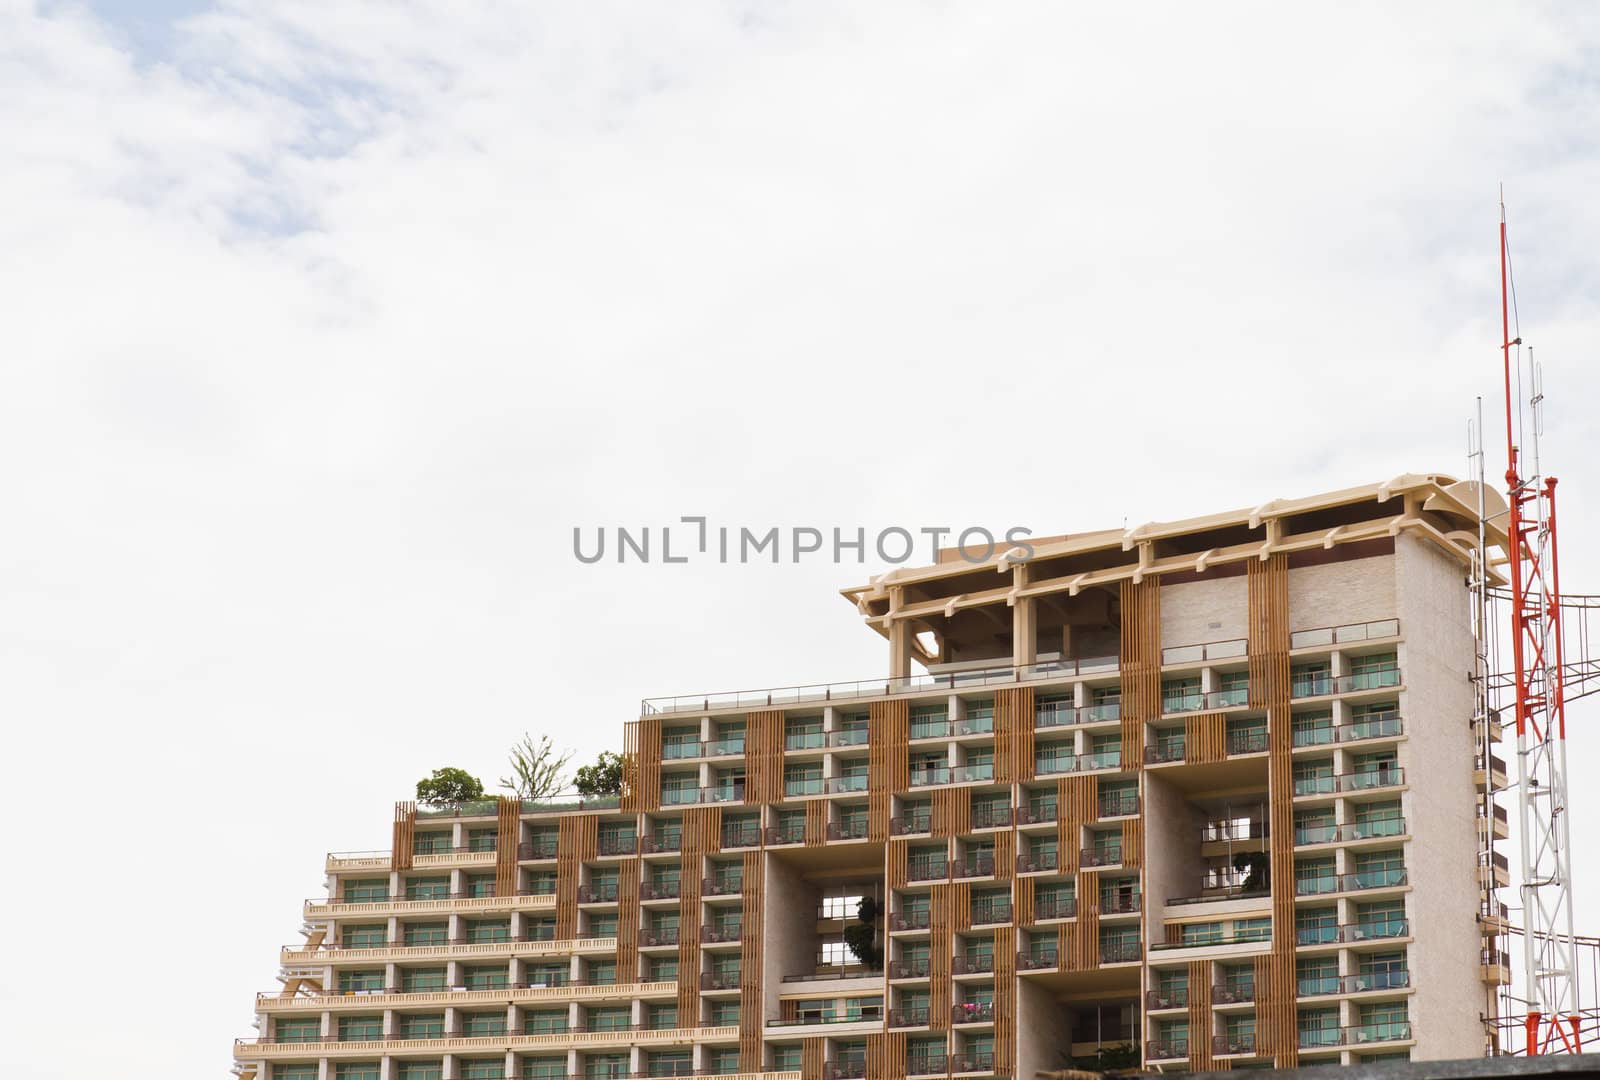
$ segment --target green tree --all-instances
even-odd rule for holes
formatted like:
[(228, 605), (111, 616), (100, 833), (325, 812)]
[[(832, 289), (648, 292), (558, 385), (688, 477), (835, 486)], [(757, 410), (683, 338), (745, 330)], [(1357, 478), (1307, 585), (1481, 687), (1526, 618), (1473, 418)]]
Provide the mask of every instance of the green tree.
[(431, 806), (440, 806), (455, 803), (484, 799), (484, 790), (482, 781), (460, 768), (444, 767), (433, 771), (432, 775), (418, 781), (416, 787), (416, 797), (419, 802)]
[(570, 751), (557, 754), (549, 736), (541, 736), (537, 743), (526, 732), (522, 740), (513, 746), (510, 751), (511, 777), (501, 777), (500, 786), (514, 793), (519, 799), (538, 801), (547, 799), (561, 790), (565, 784), (562, 773), (572, 756)]
[(593, 797), (598, 796), (618, 795), (622, 792), (623, 760), (621, 756), (609, 751), (602, 751), (594, 764), (580, 767), (575, 772), (575, 787), (580, 795)]

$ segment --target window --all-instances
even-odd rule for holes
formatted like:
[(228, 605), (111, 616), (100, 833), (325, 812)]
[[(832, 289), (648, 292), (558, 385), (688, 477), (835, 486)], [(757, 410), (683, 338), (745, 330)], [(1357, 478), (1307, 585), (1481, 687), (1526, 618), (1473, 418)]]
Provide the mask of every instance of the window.
[(274, 1040), (280, 1043), (309, 1043), (321, 1041), (321, 1020), (314, 1018), (305, 1019), (278, 1019), (274, 1026)]
[(824, 919), (855, 919), (859, 907), (864, 897), (858, 894), (842, 896), (823, 896), (821, 904), (820, 917)]
[(1340, 1045), (1339, 1014), (1337, 1007), (1329, 1008), (1301, 1009), (1297, 1016), (1297, 1025), (1300, 1047), (1307, 1048), (1330, 1046)]
[(1331, 842), (1337, 838), (1337, 833), (1333, 810), (1329, 807), (1297, 811), (1294, 816), (1294, 840), (1297, 845), (1317, 844)]
[(1229, 1014), (1225, 1022), (1224, 1034), (1227, 1044), (1227, 1053), (1253, 1053), (1255, 1048), (1256, 1017), (1253, 1013)]
[(1356, 904), (1356, 939), (1401, 937), (1407, 934), (1407, 924), (1403, 899)]
[(569, 1019), (568, 1010), (564, 1008), (556, 1009), (524, 1010), (524, 1034), (558, 1034), (568, 1031)]
[(432, 831), (428, 832), (417, 832), (413, 839), (413, 853), (417, 855), (424, 855), (449, 853), (452, 849), (452, 834), (448, 831)]
[(1359, 955), (1359, 968), (1354, 989), (1361, 990), (1396, 989), (1406, 987), (1409, 983), (1407, 956), (1405, 949)]
[(1116, 733), (1092, 735), (1090, 742), (1090, 767), (1098, 769), (1119, 768), (1121, 763), (1121, 735)]
[(1298, 996), (1313, 996), (1337, 993), (1339, 989), (1338, 966), (1336, 957), (1332, 956), (1299, 959), (1296, 964), (1297, 992)]
[(961, 725), (963, 734), (980, 734), (993, 732), (994, 708), (991, 700), (965, 703), (965, 717)]
[(520, 1074), (523, 1080), (566, 1080), (568, 1064), (566, 1054), (558, 1055), (526, 1056), (520, 1059)]
[(1403, 854), (1400, 850), (1362, 853), (1356, 856), (1355, 863), (1356, 888), (1375, 888), (1403, 884), (1406, 878)]
[(270, 1077), (274, 1080), (319, 1080), (319, 1065), (312, 1063), (306, 1064), (278, 1064), (271, 1066)]
[(555, 893), (557, 889), (557, 874), (553, 871), (531, 871), (527, 878), (529, 893), (536, 895), (550, 895)]
[(585, 1057), (583, 1063), (583, 1075), (586, 1080), (606, 1080), (628, 1076), (629, 1072), (628, 1054), (592, 1054)]
[(587, 1010), (585, 1029), (589, 1031), (621, 1031), (629, 1029), (631, 1025), (631, 1009), (625, 1005), (615, 1007), (592, 1007)]
[(737, 1000), (714, 999), (707, 1002), (707, 1023), (711, 1026), (735, 1026), (739, 1024), (740, 1004)]
[(396, 1075), (397, 1080), (443, 1080), (442, 1061), (413, 1061), (397, 1063)]
[(380, 1064), (376, 1062), (345, 1062), (335, 1064), (333, 1074), (336, 1080), (380, 1080)]
[(588, 965), (588, 981), (594, 985), (614, 985), (617, 980), (617, 963), (612, 961), (591, 960)]
[(400, 974), (400, 988), (402, 992), (410, 993), (423, 992), (436, 992), (448, 989), (446, 967), (436, 967), (401, 969)]
[(663, 1030), (674, 1029), (678, 1027), (678, 1009), (676, 1004), (655, 1004), (649, 1006), (646, 1015), (647, 1026), (652, 1030)]
[(1189, 980), (1187, 969), (1167, 969), (1157, 972), (1157, 993), (1161, 1007), (1182, 1007), (1188, 1004)]
[(1252, 962), (1244, 964), (1224, 965), (1222, 972), (1222, 986), (1227, 997), (1235, 1002), (1254, 1000), (1254, 966)]
[[(740, 1058), (738, 1049), (730, 1047), (716, 1047), (706, 1049), (705, 1059), (707, 1066), (714, 1075), (723, 1074), (737, 1074), (740, 1070)], [(733, 1023), (738, 1023), (736, 1017)]]
[(1237, 919), (1233, 921), (1233, 936), (1236, 941), (1261, 941), (1270, 939), (1271, 933), (1271, 920), (1269, 916), (1259, 918)]
[(1200, 688), (1202, 682), (1198, 676), (1164, 679), (1161, 686), (1163, 713), (1198, 710), (1202, 707), (1203, 699)]
[(338, 976), (338, 987), (340, 992), (346, 994), (383, 992), (386, 986), (385, 973), (383, 969), (372, 969), (368, 970), (341, 970)]
[(441, 877), (416, 877), (407, 879), (405, 887), (405, 898), (411, 901), (448, 899), (450, 894), (450, 880), (448, 876)]
[(388, 878), (348, 880), (342, 883), (341, 899), (345, 903), (361, 903), (384, 902), (389, 899)]
[(1291, 666), (1291, 697), (1303, 697), (1329, 694), (1333, 691), (1330, 660), (1321, 660)]
[(799, 1071), (802, 1067), (802, 1047), (798, 1044), (775, 1044), (772, 1049), (773, 1071)]
[(1035, 772), (1041, 775), (1074, 771), (1076, 767), (1076, 757), (1071, 741), (1056, 741), (1035, 743)]
[(1221, 922), (1186, 923), (1180, 926), (1180, 942), (1184, 945), (1204, 945), (1220, 943), (1223, 939), (1223, 930)]
[(1307, 945), (1331, 943), (1338, 940), (1338, 928), (1336, 908), (1305, 908), (1297, 910), (1295, 914), (1297, 945)]
[(693, 1075), (692, 1050), (674, 1050), (652, 1051), (645, 1055), (645, 1070), (648, 1077), (668, 1077)]
[(506, 942), (511, 940), (510, 919), (486, 919), (482, 920), (465, 920), (466, 939), (470, 943), (485, 943)]
[(525, 940), (532, 941), (546, 941), (555, 940), (556, 920), (551, 917), (543, 917), (535, 918), (524, 916)]
[(1408, 1022), (1407, 1005), (1405, 1000), (1360, 1005), (1356, 1041), (1363, 1042), (1410, 1038), (1410, 1026)]
[(341, 931), (341, 944), (344, 949), (372, 948), (384, 948), (387, 943), (387, 928), (383, 923), (373, 925), (344, 926)]
[(1295, 760), (1292, 770), (1294, 795), (1299, 796), (1333, 793), (1335, 789), (1332, 758)]
[(552, 963), (530, 963), (524, 965), (524, 979), (531, 988), (561, 986), (566, 985), (570, 980), (570, 970), (566, 964)]
[(500, 989), (509, 986), (508, 967), (503, 965), (470, 966), (463, 969), (463, 980), (465, 988), (469, 990)]
[(948, 716), (947, 706), (942, 705), (916, 705), (910, 709), (910, 739), (945, 737), (949, 736), (951, 732)]
[(443, 1038), (445, 1031), (445, 1017), (443, 1013), (423, 1014), (402, 1015), (398, 1018), (401, 1037), (405, 1039), (428, 1039)]
[(662, 758), (668, 760), (694, 757), (699, 755), (699, 728), (675, 728), (662, 731)]
[(617, 936), (618, 928), (618, 915), (610, 913), (608, 914), (592, 914), (588, 916), (589, 937), (594, 938), (608, 938)]
[(1297, 860), (1294, 867), (1295, 881), (1295, 890), (1297, 895), (1313, 895), (1337, 891), (1338, 884), (1334, 857), (1329, 856), (1315, 859)]
[(1356, 834), (1353, 838), (1383, 837), (1400, 835), (1404, 832), (1400, 801), (1396, 800), (1357, 804), (1354, 824)]
[(819, 794), (823, 791), (822, 774), (822, 766), (820, 762), (785, 765), (784, 770), (784, 795), (789, 796), (797, 796)]
[(931, 799), (904, 799), (901, 806), (901, 820), (907, 833), (919, 833), (929, 831), (931, 823)]
[(475, 852), (488, 852), (496, 850), (498, 838), (498, 830), (494, 828), (471, 828), (468, 832), (468, 850)]
[(785, 718), (785, 748), (791, 750), (816, 748), (824, 745), (823, 722), (820, 716)]
[(532, 858), (551, 858), (556, 856), (559, 839), (559, 831), (558, 827), (546, 825), (532, 827), (530, 845)]
[(403, 944), (409, 947), (438, 946), (448, 944), (448, 924), (444, 922), (428, 922), (426, 923), (408, 923), (403, 926)]
[(366, 1041), (379, 1040), (383, 1038), (383, 1017), (380, 1015), (340, 1017), (337, 1025), (338, 1037), (341, 1042)]
[(502, 1010), (498, 1011), (466, 1012), (459, 1014), (459, 1021), (465, 1036), (500, 1036), (506, 1033), (507, 1026), (506, 1013)]
[(663, 772), (661, 776), (661, 803), (666, 806), (680, 805), (698, 802), (698, 773), (669, 773)]
[(504, 1059), (477, 1059), (461, 1061), (459, 1065), (459, 1074), (460, 1080), (501, 1080), (504, 1076)]

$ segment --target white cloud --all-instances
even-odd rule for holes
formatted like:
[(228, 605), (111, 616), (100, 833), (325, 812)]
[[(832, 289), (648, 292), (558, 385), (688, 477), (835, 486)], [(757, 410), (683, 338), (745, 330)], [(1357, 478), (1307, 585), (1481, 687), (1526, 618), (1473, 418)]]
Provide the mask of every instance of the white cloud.
[(1, 455), (7, 520), (0, 628), (22, 883), (5, 902), (17, 940), (9, 1015), (110, 982), (140, 996), (58, 1031), (43, 1017), (13, 1047), (12, 1067), (35, 1077), (81, 1075), (90, 1054), (130, 1076), (217, 1071), (318, 881), (318, 852), (385, 843), (386, 805), (427, 769), (450, 761), (498, 777), (502, 750), (525, 728), (551, 730), (587, 756), (612, 745), (641, 695), (875, 675), (882, 651), (834, 593), (877, 567), (576, 568), (568, 552), (572, 525), (658, 524), (692, 512), (749, 525), (1026, 524), (1046, 533), (1182, 515), (1420, 469), (1459, 469), (1472, 395), (1497, 393), (1494, 183), (1509, 184), (1525, 327), (1549, 366), (1552, 460), (1567, 480), (1566, 581), (1600, 580), (1589, 482), (1596, 244), (1595, 18), (1564, 8), (1149, 6), (1130, 12), (1060, 6), (386, 3), (230, 3), (175, 28), (167, 54), (140, 53), (84, 9), (0, 2)]

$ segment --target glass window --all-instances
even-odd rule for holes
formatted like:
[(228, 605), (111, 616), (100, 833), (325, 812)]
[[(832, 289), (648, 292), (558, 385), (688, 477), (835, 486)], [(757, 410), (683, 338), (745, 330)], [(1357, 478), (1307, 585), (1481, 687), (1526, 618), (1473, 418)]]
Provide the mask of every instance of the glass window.
[(460, 1080), (501, 1080), (504, 1076), (504, 1059), (475, 1059), (460, 1062)]
[(510, 919), (484, 919), (482, 920), (467, 920), (465, 924), (466, 938), (469, 943), (485, 943), (506, 942), (511, 940)]
[(468, 850), (476, 852), (487, 852), (496, 850), (498, 837), (498, 829), (491, 827), (475, 827), (468, 830)]
[(336, 1080), (380, 1080), (380, 1064), (376, 1062), (342, 1062), (334, 1065), (333, 1074)]
[(273, 1080), (319, 1080), (320, 1069), (318, 1065), (313, 1063), (298, 1064), (276, 1064), (271, 1067), (270, 1075)]
[(722, 999), (707, 1001), (707, 1021), (710, 1026), (735, 1026), (739, 1024), (740, 1006), (739, 1001)]
[(415, 877), (407, 879), (405, 887), (405, 898), (412, 901), (448, 899), (450, 894), (450, 880), (448, 876), (436, 876), (432, 877)]
[(274, 1025), (274, 1040), (280, 1043), (309, 1043), (321, 1041), (321, 1020), (316, 1018), (298, 1018), (296, 1019), (278, 1019)]
[(386, 986), (384, 969), (370, 969), (368, 970), (341, 970), (338, 976), (338, 987), (340, 992), (346, 994), (382, 992)]
[(569, 1023), (569, 1014), (567, 1008), (553, 1009), (524, 1010), (524, 1034), (557, 1034), (567, 1032)]
[(439, 854), (451, 852), (452, 848), (452, 835), (450, 831), (415, 832), (413, 840), (413, 852), (417, 855)]
[(447, 972), (444, 967), (402, 969), (401, 974), (401, 985), (403, 992), (434, 992), (446, 989)]
[(1297, 944), (1306, 945), (1331, 943), (1338, 940), (1338, 926), (1336, 909), (1330, 908), (1306, 908), (1298, 909), (1295, 916), (1296, 924)]
[(653, 1030), (661, 1030), (674, 1029), (678, 1027), (678, 1010), (676, 1004), (655, 1004), (648, 1007), (647, 1016), (647, 1026)]
[(339, 1018), (337, 1028), (339, 1040), (346, 1042), (379, 1040), (383, 1038), (383, 1018), (380, 1014), (369, 1016), (344, 1016)]
[(385, 924), (344, 926), (341, 930), (341, 944), (344, 949), (370, 948), (384, 948), (387, 943), (387, 928)]
[(341, 900), (345, 903), (360, 903), (383, 902), (389, 899), (389, 882), (387, 878), (347, 880), (342, 883)]
[(520, 1059), (520, 1073), (523, 1080), (567, 1080), (567, 1057), (563, 1054), (559, 1055), (525, 1056)]
[(396, 1066), (396, 1074), (397, 1080), (443, 1080), (442, 1061), (417, 1061), (399, 1062)]
[(403, 1039), (430, 1039), (443, 1038), (445, 1031), (445, 1017), (443, 1013), (434, 1014), (404, 1014), (398, 1017), (399, 1030)]
[(403, 929), (403, 944), (408, 947), (437, 946), (447, 944), (448, 938), (448, 924), (444, 922), (429, 922), (425, 923), (406, 923)]
[(470, 966), (463, 969), (464, 987), (470, 990), (499, 989), (507, 987), (509, 983), (508, 967), (503, 965)]
[(502, 1010), (496, 1011), (465, 1012), (458, 1015), (464, 1034), (468, 1036), (500, 1036), (506, 1033), (507, 1026), (506, 1013)]

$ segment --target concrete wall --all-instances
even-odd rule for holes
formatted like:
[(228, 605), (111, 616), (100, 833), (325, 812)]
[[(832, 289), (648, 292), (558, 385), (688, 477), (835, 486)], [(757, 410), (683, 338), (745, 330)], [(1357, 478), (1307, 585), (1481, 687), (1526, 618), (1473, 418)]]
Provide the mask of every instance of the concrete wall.
[(1391, 618), (1397, 614), (1396, 555), (1381, 555), (1335, 563), (1293, 568), (1289, 574), (1289, 615), (1291, 632)]
[(1236, 575), (1163, 586), (1161, 590), (1161, 644), (1163, 648), (1246, 638), (1248, 633), (1248, 585), (1246, 575)]
[(1470, 723), (1474, 700), (1468, 676), (1474, 659), (1463, 567), (1428, 543), (1404, 533), (1396, 541), (1394, 584), (1403, 641), (1398, 653), (1405, 687), (1399, 699), (1407, 736), (1398, 753), (1411, 788), (1402, 799), (1412, 841), (1406, 845), (1407, 866), (1414, 890), (1407, 902), (1415, 939), (1410, 948), (1409, 965), (1417, 992), (1410, 1003), (1416, 1045), (1412, 1056), (1418, 1060), (1472, 1057), (1482, 1052), (1484, 1035), (1478, 1019), (1487, 1002), (1479, 974), (1480, 935), (1476, 921), (1477, 905), (1474, 746)]
[(816, 930), (816, 913), (820, 898), (820, 889), (804, 880), (796, 869), (770, 853), (764, 858), (765, 872), (763, 890), (763, 977), (764, 1020), (779, 1018), (779, 996), (783, 991), (783, 976), (813, 972), (819, 945)]
[(1190, 805), (1180, 790), (1159, 776), (1146, 771), (1143, 775), (1143, 815), (1145, 827), (1144, 912), (1144, 939), (1152, 945), (1165, 942), (1161, 911), (1169, 899), (1198, 893), (1205, 864), (1201, 851), (1201, 833), (1205, 816)]
[(1018, 978), (1016, 1026), (1018, 1043), (1015, 1076), (1019, 1078), (1031, 1078), (1041, 1073), (1065, 1068), (1071, 1045), (1071, 1015), (1067, 1009), (1055, 1001), (1051, 992), (1033, 980)]

